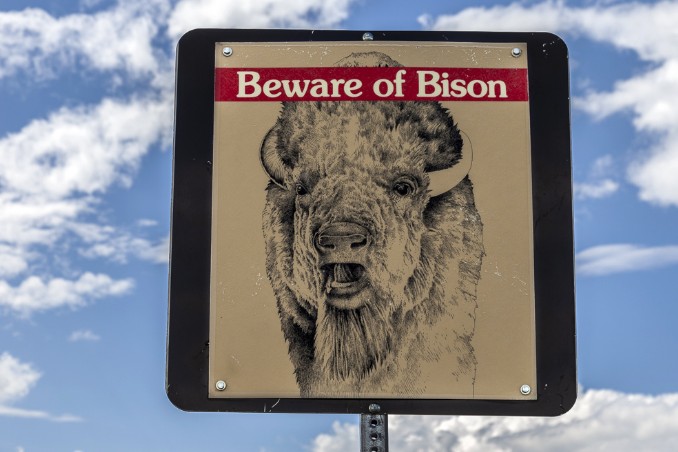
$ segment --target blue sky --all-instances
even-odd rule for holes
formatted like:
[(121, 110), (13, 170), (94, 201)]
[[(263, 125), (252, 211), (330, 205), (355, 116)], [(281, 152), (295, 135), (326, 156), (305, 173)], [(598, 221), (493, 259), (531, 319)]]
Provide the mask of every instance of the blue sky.
[(3, 0), (0, 10), (0, 451), (137, 451), (230, 450), (276, 451), (357, 449), (357, 416), (184, 413), (171, 406), (164, 393), (174, 49), (177, 38), (189, 29), (201, 27), (266, 27), (552, 31), (562, 36), (570, 48), (577, 269), (577, 311), (580, 399), (572, 412), (558, 419), (420, 417), (392, 417), (390, 428), (392, 450), (581, 450), (607, 447), (616, 450), (667, 450), (678, 438), (678, 336), (674, 327), (678, 312), (678, 112), (678, 30), (678, 2), (552, 1), (323, 1), (151, 0), (142, 4), (133, 1), (75, 0), (69, 2)]

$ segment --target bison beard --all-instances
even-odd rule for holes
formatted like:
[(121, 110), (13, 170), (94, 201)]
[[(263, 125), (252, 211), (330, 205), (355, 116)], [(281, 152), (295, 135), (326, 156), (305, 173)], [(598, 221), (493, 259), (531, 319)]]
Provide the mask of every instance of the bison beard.
[(338, 309), (323, 303), (319, 308), (314, 345), (316, 365), (321, 369), (325, 369), (331, 379), (342, 381), (349, 379), (359, 380), (367, 376), (370, 371), (383, 362), (391, 349), (391, 339), (389, 335), (388, 312), (377, 303), (367, 305), (358, 309)]
[[(439, 380), (445, 383), (433, 391), (472, 396), (476, 361), (471, 341), (475, 328), (476, 293), (483, 253), (482, 227), (468, 174), (471, 152), (470, 143), (465, 142), (449, 114), (438, 102), (284, 102), (280, 116), (261, 144), (261, 162), (270, 179), (263, 217), (263, 232), (266, 245), (267, 273), (276, 297), (283, 331), (300, 390), (303, 397), (391, 395), (427, 396)], [(354, 54), (338, 63), (342, 66), (399, 66), (383, 53)]]

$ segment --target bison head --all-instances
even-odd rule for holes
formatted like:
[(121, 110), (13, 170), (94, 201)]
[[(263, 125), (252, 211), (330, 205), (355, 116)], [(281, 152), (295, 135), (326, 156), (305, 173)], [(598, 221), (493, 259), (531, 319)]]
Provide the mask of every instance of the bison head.
[[(451, 257), (462, 252), (463, 221), (469, 221), (464, 210), (473, 205), (467, 174), (471, 163), (470, 148), (448, 112), (436, 102), (285, 102), (278, 120), (266, 136), (261, 147), (261, 161), (270, 179), (264, 216), (264, 229), (267, 251), (267, 271), (277, 297), (284, 330), (302, 390), (320, 379), (358, 382), (381, 364), (397, 345), (409, 323), (426, 302), (436, 316), (444, 310), (442, 281)], [(457, 227), (442, 231), (442, 221), (454, 223)]]

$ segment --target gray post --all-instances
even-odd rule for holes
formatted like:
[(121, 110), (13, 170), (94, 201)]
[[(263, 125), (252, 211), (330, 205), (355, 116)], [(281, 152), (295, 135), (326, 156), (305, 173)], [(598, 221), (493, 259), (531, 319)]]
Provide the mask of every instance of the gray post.
[(388, 423), (386, 414), (378, 414), (381, 408), (376, 404), (369, 405), (370, 414), (360, 414), (360, 447), (361, 452), (388, 452)]

